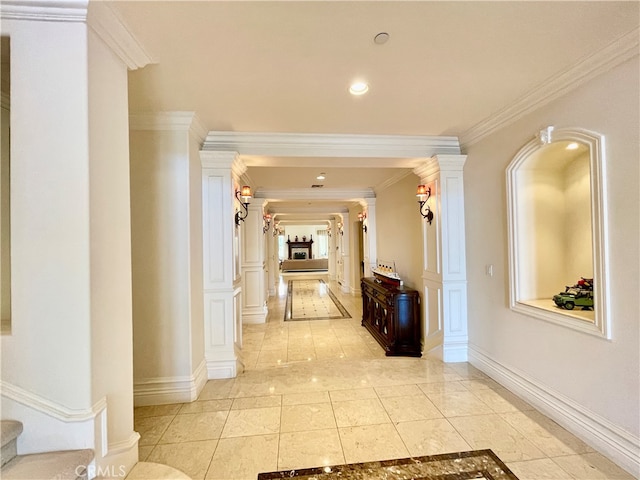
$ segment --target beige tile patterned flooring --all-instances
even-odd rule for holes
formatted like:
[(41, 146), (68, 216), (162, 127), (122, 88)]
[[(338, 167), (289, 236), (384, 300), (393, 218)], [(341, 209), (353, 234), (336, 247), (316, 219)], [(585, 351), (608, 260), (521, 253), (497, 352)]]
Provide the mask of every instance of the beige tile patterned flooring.
[(209, 381), (195, 403), (135, 408), (135, 428), (140, 434), (139, 460), (169, 465), (185, 472), (194, 480), (254, 480), (260, 472), (436, 454), (465, 450), (491, 448), (521, 480), (602, 479), (633, 480), (631, 476), (558, 425), (467, 363), (445, 364), (434, 358), (386, 358), (380, 347), (359, 324), (361, 313), (360, 298), (340, 293), (339, 287), (321, 275), (309, 278), (323, 278), (353, 317), (349, 319), (283, 322), (287, 282), (281, 282), (277, 295), (270, 300), (268, 322), (262, 325), (244, 325), (243, 352), (246, 371), (234, 379)]

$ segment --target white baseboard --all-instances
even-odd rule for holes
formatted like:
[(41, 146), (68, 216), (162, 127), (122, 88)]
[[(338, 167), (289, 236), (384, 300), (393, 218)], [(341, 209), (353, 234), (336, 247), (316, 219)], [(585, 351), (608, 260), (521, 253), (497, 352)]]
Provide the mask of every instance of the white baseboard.
[(504, 365), (495, 360), (488, 354), (482, 351), (477, 346), (469, 345), (469, 362), (476, 367), (519, 396), (584, 441), (598, 451), (623, 468), (636, 475), (640, 474), (640, 438), (634, 435), (567, 397), (530, 377), (525, 373)]
[(88, 478), (115, 479), (120, 479), (124, 478), (138, 461), (138, 444), (140, 437), (138, 432), (133, 432), (128, 438), (122, 441), (109, 444), (107, 455), (101, 458), (97, 458), (92, 464), (87, 466), (88, 472)]
[[(71, 409), (61, 404), (12, 384), (2, 381), (0, 385), (0, 390), (2, 398), (2, 418), (20, 421), (23, 425), (23, 431), (18, 438), (17, 446), (18, 454), (27, 454), (58, 450), (87, 449), (96, 449), (96, 436), (100, 437), (107, 432), (99, 431), (101, 427), (101, 420), (104, 416), (107, 406), (106, 398), (102, 398), (89, 408), (83, 409)], [(101, 453), (96, 450), (96, 456)]]
[(196, 400), (207, 379), (207, 372), (208, 366), (204, 359), (191, 376), (173, 377), (160, 377), (134, 380), (134, 406), (144, 406), (165, 404), (172, 403), (188, 403)]
[(239, 366), (239, 361), (237, 360), (208, 360), (206, 368), (208, 379), (220, 379), (235, 378), (238, 372), (242, 370), (242, 366)]
[(441, 346), (442, 350), (442, 358), (445, 363), (451, 363), (464, 362), (468, 361), (468, 342), (458, 342), (446, 343), (446, 335), (443, 345)]
[(242, 324), (262, 324), (266, 323), (267, 312), (262, 312), (258, 313), (243, 313), (242, 318)]

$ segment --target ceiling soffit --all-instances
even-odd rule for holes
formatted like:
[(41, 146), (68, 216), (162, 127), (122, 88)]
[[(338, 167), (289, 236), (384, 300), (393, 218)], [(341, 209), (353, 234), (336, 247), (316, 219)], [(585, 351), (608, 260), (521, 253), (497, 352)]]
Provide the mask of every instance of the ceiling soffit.
[(234, 151), (242, 155), (260, 155), (282, 157), (329, 157), (352, 158), (429, 158), (436, 154), (460, 154), (459, 138), (447, 136), (366, 135), (326, 134), (268, 133), (256, 133), (211, 131), (206, 137), (202, 149), (206, 151)]

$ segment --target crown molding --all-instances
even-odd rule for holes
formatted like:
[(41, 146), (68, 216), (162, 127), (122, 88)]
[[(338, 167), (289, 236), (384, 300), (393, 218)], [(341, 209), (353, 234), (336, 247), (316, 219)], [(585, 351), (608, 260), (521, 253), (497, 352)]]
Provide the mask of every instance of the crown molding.
[(382, 191), (390, 187), (412, 173), (412, 170), (403, 170), (390, 177), (383, 182), (375, 186), (374, 191), (378, 192)]
[(606, 72), (639, 54), (639, 37), (640, 29), (637, 27), (604, 48), (582, 59), (577, 63), (553, 76), (508, 106), (480, 122), (463, 133), (459, 138), (463, 149), (478, 142), (484, 138), (571, 91), (590, 80)]
[(254, 198), (259, 198), (285, 200), (325, 200), (348, 201), (356, 201), (367, 198), (375, 198), (374, 190), (369, 188), (365, 189), (330, 189), (304, 188), (302, 189), (287, 189), (283, 190), (271, 189), (258, 189), (254, 194)]
[(105, 43), (126, 65), (128, 69), (134, 70), (155, 62), (117, 14), (113, 10), (109, 5), (103, 2), (91, 2), (88, 9), (87, 18), (87, 23)]
[(2, 0), (0, 11), (0, 18), (12, 20), (48, 21), (57, 22), (85, 22), (87, 18), (88, 0)]
[(94, 404), (91, 408), (83, 409), (72, 409), (34, 393), (28, 391), (22, 388), (4, 381), (0, 381), (0, 387), (1, 395), (23, 405), (47, 415), (66, 422), (82, 422), (94, 418), (102, 411), (107, 408), (107, 404), (106, 397), (103, 397)]
[(195, 135), (204, 138), (206, 135), (206, 130), (194, 111), (166, 111), (162, 112), (134, 113), (129, 115), (129, 126), (130, 130), (156, 131), (193, 131)]
[(231, 150), (243, 155), (265, 155), (297, 157), (333, 157), (408, 158), (429, 157), (439, 153), (460, 154), (458, 137), (442, 136), (363, 135), (276, 133), (257, 133), (210, 131), (205, 140), (202, 150)]

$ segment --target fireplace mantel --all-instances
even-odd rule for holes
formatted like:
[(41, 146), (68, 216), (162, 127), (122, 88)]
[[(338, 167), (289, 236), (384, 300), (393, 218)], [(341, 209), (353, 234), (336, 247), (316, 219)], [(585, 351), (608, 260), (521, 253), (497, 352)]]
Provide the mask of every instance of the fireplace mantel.
[(297, 240), (291, 241), (289, 237), (287, 241), (288, 247), (288, 259), (292, 260), (293, 249), (306, 249), (307, 253), (306, 259), (312, 259), (312, 248), (313, 240), (311, 236), (309, 241), (299, 241)]

